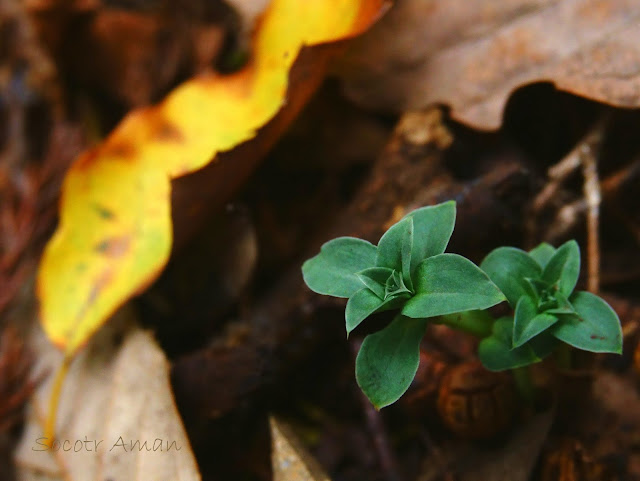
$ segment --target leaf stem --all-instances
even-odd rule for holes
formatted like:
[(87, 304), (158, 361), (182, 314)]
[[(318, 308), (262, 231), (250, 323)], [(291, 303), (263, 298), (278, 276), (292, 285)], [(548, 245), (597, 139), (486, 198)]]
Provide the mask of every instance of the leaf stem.
[(481, 310), (473, 310), (453, 314), (449, 314), (438, 317), (433, 321), (436, 323), (446, 325), (450, 327), (473, 335), (481, 339), (491, 335), (494, 319), (487, 311)]
[(515, 381), (516, 388), (523, 399), (531, 405), (535, 404), (536, 397), (535, 388), (532, 381), (531, 374), (529, 366), (516, 368), (511, 370)]
[(59, 402), (64, 381), (68, 373), (73, 357), (69, 355), (65, 355), (61, 364), (56, 373), (53, 383), (49, 401), (49, 408), (45, 426), (44, 435), (46, 439), (45, 442), (51, 446), (55, 439), (55, 430), (56, 420)]
[(555, 355), (556, 362), (558, 367), (562, 369), (569, 370), (573, 367), (572, 352), (572, 348), (568, 345), (563, 343), (556, 348)]

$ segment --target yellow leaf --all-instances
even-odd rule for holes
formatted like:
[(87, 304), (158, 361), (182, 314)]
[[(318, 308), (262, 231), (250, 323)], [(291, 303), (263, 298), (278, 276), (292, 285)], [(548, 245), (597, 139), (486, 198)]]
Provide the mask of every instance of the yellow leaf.
[(177, 88), (159, 105), (135, 111), (127, 116), (102, 144), (82, 154), (74, 163), (67, 174), (62, 191), (59, 226), (46, 248), (40, 265), (37, 285), (41, 308), (41, 320), (48, 337), (69, 356), (74, 354), (118, 307), (153, 281), (165, 266), (172, 247), (171, 204), (171, 179), (200, 169), (223, 151), (228, 150), (254, 137), (257, 130), (269, 122), (287, 101), (288, 74), (302, 46), (335, 41), (361, 33), (385, 11), (386, 0), (273, 0), (261, 21), (254, 37), (253, 56), (249, 64), (236, 74), (225, 76), (211, 75), (190, 80)]

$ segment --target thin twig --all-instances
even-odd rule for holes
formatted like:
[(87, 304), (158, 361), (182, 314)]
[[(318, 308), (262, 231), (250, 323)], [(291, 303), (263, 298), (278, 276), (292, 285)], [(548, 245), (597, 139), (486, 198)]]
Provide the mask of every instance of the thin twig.
[(557, 212), (555, 217), (546, 229), (543, 238), (552, 244), (559, 240), (567, 237), (568, 233), (577, 223), (583, 216), (587, 209), (586, 201), (582, 197), (561, 207)]
[[(380, 413), (370, 402), (363, 393), (359, 393), (365, 415), (368, 428), (372, 435), (375, 448), (377, 453), (381, 468), (384, 472), (388, 481), (403, 481), (399, 472), (395, 456), (390, 445), (389, 439)], [(361, 342), (353, 342), (353, 358), (355, 359), (360, 348)]]
[(425, 459), (425, 467), (428, 463), (429, 468), (435, 470), (435, 472), (428, 473), (432, 475), (427, 477), (426, 473), (421, 474), (417, 481), (421, 481), (424, 479), (432, 479), (434, 474), (439, 479), (446, 481), (455, 481), (456, 478), (451, 469), (448, 457), (440, 446), (438, 446), (428, 433), (423, 429), (420, 434), (423, 443), (430, 455), (429, 458)]
[(602, 117), (591, 130), (580, 146), (580, 157), (584, 179), (583, 190), (584, 197), (587, 207), (587, 271), (588, 275), (587, 284), (589, 291), (595, 293), (599, 292), (600, 278), (600, 253), (599, 230), (599, 216), (602, 197), (597, 165), (597, 159), (607, 126), (611, 118), (610, 111)]
[(581, 165), (580, 152), (580, 144), (570, 152), (559, 162), (548, 169), (548, 173), (549, 181), (545, 187), (536, 197), (533, 202), (533, 206), (534, 210), (539, 211), (551, 202), (564, 181)]
[[(599, 218), (601, 199), (601, 193), (596, 158), (591, 145), (585, 144), (583, 147), (582, 164), (584, 179), (583, 191), (587, 206), (587, 259), (588, 263), (587, 268), (588, 275), (587, 284), (587, 288), (590, 292), (597, 293), (599, 290), (600, 278), (600, 254), (599, 231)], [(596, 143), (600, 144), (600, 138)]]
[[(545, 186), (534, 199), (530, 206), (529, 213), (526, 224), (527, 240), (528, 247), (534, 247), (537, 228), (537, 220), (541, 212), (555, 199), (565, 180), (580, 167), (580, 143), (562, 159), (559, 162), (548, 169), (548, 180)], [(567, 213), (569, 215), (568, 220), (573, 223), (576, 220), (578, 212), (569, 209), (564, 212), (559, 212), (554, 221), (543, 238), (550, 240), (548, 233), (558, 231), (558, 226), (561, 225), (560, 230), (564, 232), (574, 224), (565, 222)]]
[(601, 182), (601, 189), (603, 198), (616, 207), (617, 215), (628, 230), (635, 238), (638, 244), (640, 244), (640, 228), (634, 218), (623, 208), (618, 204), (620, 203), (619, 194), (621, 190), (632, 182), (636, 182), (640, 177), (640, 157), (636, 157), (635, 160), (628, 165), (610, 175)]
[(582, 213), (586, 211), (587, 233), (587, 268), (588, 278), (587, 282), (588, 290), (595, 293), (599, 291), (600, 275), (599, 214), (602, 195), (597, 166), (597, 156), (605, 131), (611, 115), (606, 113), (591, 129), (581, 142), (558, 163), (548, 170), (549, 181), (543, 190), (537, 195), (532, 204), (533, 212), (539, 212), (550, 203), (566, 179), (581, 166), (584, 179), (583, 188), (583, 198), (565, 206), (559, 210), (551, 227), (563, 233), (576, 222)]

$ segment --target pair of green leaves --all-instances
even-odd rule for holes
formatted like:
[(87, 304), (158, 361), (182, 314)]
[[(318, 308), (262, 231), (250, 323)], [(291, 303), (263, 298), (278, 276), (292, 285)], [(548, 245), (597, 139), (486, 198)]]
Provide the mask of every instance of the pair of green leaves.
[(386, 328), (365, 338), (356, 361), (356, 377), (359, 385), (375, 406), (379, 408), (393, 403), (405, 392), (415, 375), (419, 359), (419, 345), (426, 328), (426, 318), (490, 307), (504, 300), (504, 296), (485, 274), (469, 260), (454, 254), (444, 254), (455, 224), (455, 203), (452, 201), (417, 209), (392, 226), (382, 237), (377, 246), (363, 240), (349, 237), (337, 238), (323, 245), (319, 254), (305, 262), (302, 269), (305, 282), (315, 293), (348, 298), (345, 314), (347, 335), (373, 313), (399, 308), (400, 314)]
[(585, 351), (621, 353), (622, 337), (620, 322), (616, 314), (604, 300), (588, 292), (573, 292), (580, 272), (580, 251), (576, 241), (569, 241), (557, 249), (545, 243), (528, 252), (509, 247), (501, 247), (491, 252), (482, 263), (481, 267), (495, 284), (500, 288), (515, 311), (514, 316), (500, 319), (494, 324), (492, 335), (482, 341), (479, 347), (479, 356), (485, 367), (494, 370), (512, 369), (539, 361), (551, 353), (560, 341)]

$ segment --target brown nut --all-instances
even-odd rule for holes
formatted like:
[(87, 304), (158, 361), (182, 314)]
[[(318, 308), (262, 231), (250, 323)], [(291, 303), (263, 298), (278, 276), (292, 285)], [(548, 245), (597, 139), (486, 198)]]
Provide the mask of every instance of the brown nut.
[(419, 366), (415, 376), (407, 392), (400, 401), (411, 415), (419, 418), (423, 417), (433, 410), (428, 407), (435, 404), (440, 384), (445, 373), (449, 366), (444, 357), (436, 353), (421, 349)]
[(634, 353), (634, 367), (636, 371), (636, 373), (640, 375), (640, 341), (636, 346)]
[(479, 363), (475, 361), (458, 365), (451, 368), (444, 377), (439, 390), (437, 408), (443, 423), (458, 436), (470, 439), (484, 439), (492, 437), (506, 430), (510, 425), (517, 406), (517, 397), (511, 376), (503, 372), (489, 372)]

